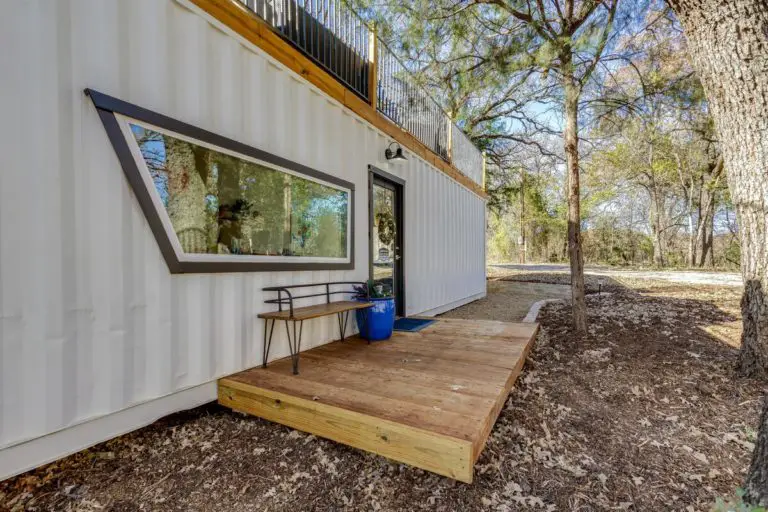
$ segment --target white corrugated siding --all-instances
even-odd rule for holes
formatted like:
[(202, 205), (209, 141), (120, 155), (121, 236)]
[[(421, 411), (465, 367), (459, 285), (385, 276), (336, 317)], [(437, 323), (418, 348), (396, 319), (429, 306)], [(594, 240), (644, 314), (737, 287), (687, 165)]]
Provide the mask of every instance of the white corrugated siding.
[[(485, 292), (484, 242), (485, 204), (481, 199), (413, 155), (405, 165), (390, 168), (381, 161), (389, 139), (258, 51), (215, 27), (197, 11), (174, 1), (43, 0), (2, 4), (0, 18), (0, 169), (0, 448), (8, 447), (257, 365), (261, 357), (261, 324), (254, 315), (264, 309), (261, 288), (268, 285), (367, 278), (367, 166), (371, 163), (406, 179), (406, 301), (408, 314), (429, 311)], [(355, 182), (355, 271), (170, 275), (90, 100), (82, 92), (86, 86)], [(336, 335), (335, 317), (312, 321), (304, 332), (304, 348), (327, 342)], [(0, 450), (0, 476), (23, 468), (29, 461), (4, 461)], [(274, 357), (287, 356), (287, 345), (282, 337), (275, 342)], [(56, 446), (48, 459), (70, 451), (77, 446)], [(115, 434), (104, 429), (101, 439)]]

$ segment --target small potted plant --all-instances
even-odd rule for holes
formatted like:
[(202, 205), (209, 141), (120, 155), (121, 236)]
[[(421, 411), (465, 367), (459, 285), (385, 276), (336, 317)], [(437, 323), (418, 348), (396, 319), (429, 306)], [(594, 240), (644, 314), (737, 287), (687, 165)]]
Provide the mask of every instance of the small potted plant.
[(390, 287), (382, 283), (377, 283), (369, 279), (365, 284), (355, 286), (355, 300), (366, 302), (372, 302), (373, 306), (368, 308), (356, 310), (356, 318), (361, 337), (369, 341), (377, 341), (391, 338), (395, 317), (395, 301)]

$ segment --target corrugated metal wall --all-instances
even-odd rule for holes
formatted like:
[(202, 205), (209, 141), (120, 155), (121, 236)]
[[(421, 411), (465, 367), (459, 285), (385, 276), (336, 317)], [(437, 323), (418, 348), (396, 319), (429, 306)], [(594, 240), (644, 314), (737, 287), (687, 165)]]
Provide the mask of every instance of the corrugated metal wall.
[[(257, 365), (261, 355), (261, 325), (254, 314), (264, 309), (261, 288), (267, 285), (367, 278), (367, 166), (371, 163), (406, 179), (406, 277), (408, 314), (430, 310), (485, 291), (484, 246), (484, 201), (413, 155), (405, 166), (389, 168), (381, 161), (388, 139), (253, 48), (217, 28), (188, 5), (170, 0), (119, 1), (115, 0), (42, 0), (2, 4), (0, 15), (0, 119), (0, 436), (0, 447), (9, 446)], [(356, 183), (356, 271), (170, 275), (92, 105), (82, 92), (88, 86)], [(336, 336), (335, 317), (312, 321), (305, 330), (304, 348), (326, 342)], [(286, 341), (277, 339), (273, 356), (287, 356)]]

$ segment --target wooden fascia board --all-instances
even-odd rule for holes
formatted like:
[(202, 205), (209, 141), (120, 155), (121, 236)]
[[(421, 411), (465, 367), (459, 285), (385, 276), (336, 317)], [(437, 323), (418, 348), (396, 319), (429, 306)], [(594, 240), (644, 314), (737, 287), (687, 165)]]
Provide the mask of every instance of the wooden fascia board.
[(340, 83), (336, 79), (290, 45), (266, 23), (236, 0), (188, 0), (193, 4), (256, 46), (338, 102), (393, 139), (419, 157), (486, 201), (488, 197), (484, 189), (449, 163), (444, 160), (412, 135), (382, 116), (378, 111)]

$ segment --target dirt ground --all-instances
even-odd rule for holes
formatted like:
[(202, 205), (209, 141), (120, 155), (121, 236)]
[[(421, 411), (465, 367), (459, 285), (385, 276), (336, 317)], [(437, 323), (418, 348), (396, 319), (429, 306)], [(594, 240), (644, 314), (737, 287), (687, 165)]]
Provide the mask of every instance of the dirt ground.
[[(762, 384), (733, 376), (738, 344), (738, 289), (663, 282), (623, 281), (609, 283), (590, 281), (590, 289), (599, 285), (611, 295), (588, 296), (590, 331), (583, 339), (570, 332), (568, 304), (550, 303), (541, 312), (542, 329), (532, 353), (476, 467), (475, 484), (466, 485), (212, 405), (169, 417), (148, 427), (0, 484), (0, 510), (226, 511), (263, 510), (440, 510), (554, 511), (629, 510), (633, 511), (708, 510), (718, 496), (731, 494), (742, 482), (754, 441)], [(537, 275), (539, 282), (564, 283), (562, 275)], [(505, 293), (503, 285), (491, 288), (491, 302)], [(526, 277), (510, 274), (498, 277), (520, 281)], [(470, 307), (463, 311), (470, 315), (486, 314)]]
[(559, 284), (550, 284), (535, 282), (525, 282), (501, 280), (489, 280), (487, 286), (488, 293), (486, 297), (455, 309), (441, 316), (455, 318), (467, 318), (496, 320), (512, 322), (518, 322), (523, 320), (531, 307), (535, 302), (545, 299), (566, 299), (571, 297), (570, 287)]

